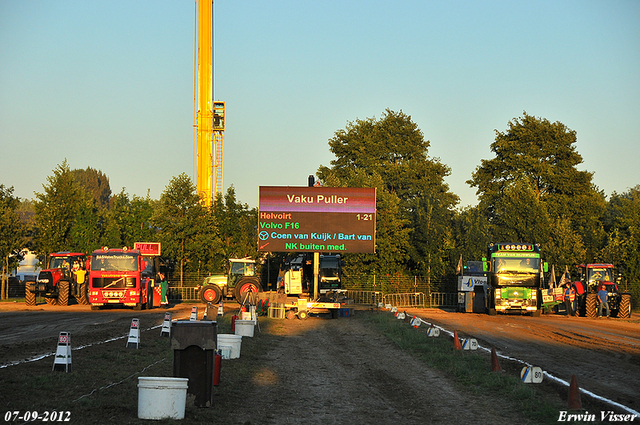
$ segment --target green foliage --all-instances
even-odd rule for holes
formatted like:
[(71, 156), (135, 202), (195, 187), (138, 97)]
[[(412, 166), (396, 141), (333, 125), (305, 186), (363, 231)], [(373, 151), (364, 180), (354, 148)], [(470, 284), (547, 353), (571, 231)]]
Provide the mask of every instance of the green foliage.
[(321, 166), (317, 174), (326, 186), (377, 187), (376, 254), (349, 256), (347, 271), (354, 274), (369, 273), (394, 273), (413, 269), (423, 273), (445, 274), (452, 242), (450, 228), (458, 197), (449, 191), (444, 179), (450, 172), (449, 168), (438, 161), (427, 156), (429, 144), (409, 115), (387, 109), (379, 121), (372, 118), (348, 123), (345, 130), (338, 130), (329, 142), (330, 149), (336, 156), (329, 167)]
[(257, 258), (257, 229), (258, 213), (256, 208), (250, 209), (247, 204), (243, 204), (237, 200), (234, 187), (230, 185), (224, 197), (219, 193), (215, 199), (212, 210), (213, 218), (217, 227), (217, 239), (219, 243), (213, 255), (213, 272), (225, 272), (228, 258), (241, 258), (248, 257)]
[[(605, 235), (600, 220), (604, 212), (605, 204), (604, 196), (592, 184), (592, 173), (576, 169), (583, 160), (575, 148), (576, 132), (567, 128), (564, 124), (530, 116), (525, 112), (523, 117), (511, 121), (506, 132), (496, 131), (496, 140), (490, 147), (496, 156), (492, 159), (481, 161), (468, 183), (478, 189), (479, 208), (485, 215), (490, 225), (489, 233), (493, 241), (511, 241), (534, 242), (552, 248), (545, 254), (552, 263), (576, 263), (593, 258)], [(573, 244), (571, 251), (565, 251), (569, 244)]]
[(0, 184), (0, 259), (2, 259), (2, 281), (0, 295), (0, 299), (6, 299), (8, 294), (7, 277), (10, 269), (16, 265), (16, 257), (11, 255), (15, 250), (19, 250), (22, 237), (23, 229), (16, 211), (20, 203), (18, 199), (13, 196), (13, 187), (7, 189), (4, 185)]
[(134, 196), (130, 198), (128, 194), (123, 189), (120, 193), (111, 197), (110, 202), (110, 208), (103, 212), (104, 217), (102, 241), (102, 246), (117, 247), (125, 246), (132, 247), (135, 242), (154, 241), (156, 237), (155, 230), (151, 224), (151, 219), (154, 207), (154, 203), (148, 195), (144, 198)]
[(100, 171), (89, 167), (84, 170), (78, 169), (70, 171), (77, 183), (89, 194), (99, 208), (104, 208), (108, 207), (111, 196), (111, 191), (108, 178), (105, 174)]
[(624, 278), (622, 287), (631, 292), (633, 304), (637, 306), (640, 301), (640, 184), (622, 194), (613, 193), (609, 202), (604, 221), (604, 226), (607, 232), (607, 240), (597, 257), (601, 261), (611, 262), (621, 270)]
[(207, 244), (214, 240), (214, 230), (208, 224), (212, 223), (207, 219), (208, 211), (201, 203), (195, 187), (190, 177), (183, 173), (170, 181), (153, 211), (152, 222), (159, 230), (158, 237), (162, 245), (164, 254), (174, 258), (179, 266), (179, 270), (181, 285), (183, 284), (184, 274), (188, 268), (197, 270), (202, 260), (201, 254), (206, 250)]
[(83, 192), (80, 186), (73, 177), (66, 160), (52, 171), (54, 175), (47, 177), (48, 185), (43, 185), (44, 193), (36, 193), (35, 209), (36, 213), (37, 235), (37, 243), (38, 251), (47, 256), (52, 252), (73, 250), (71, 230), (75, 222), (78, 205), (78, 201), (83, 200)]

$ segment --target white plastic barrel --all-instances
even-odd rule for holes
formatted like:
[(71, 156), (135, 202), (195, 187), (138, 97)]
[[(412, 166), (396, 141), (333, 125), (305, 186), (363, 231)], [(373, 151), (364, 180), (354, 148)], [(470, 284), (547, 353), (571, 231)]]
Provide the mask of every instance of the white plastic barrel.
[(171, 419), (184, 419), (188, 384), (188, 378), (158, 377), (138, 377), (138, 418), (143, 419), (152, 419), (156, 420), (168, 418)]
[(255, 320), (235, 320), (235, 334), (243, 336), (252, 337), (254, 336)]
[(240, 357), (240, 354), (242, 337), (241, 335), (229, 334), (217, 334), (217, 347), (223, 346), (227, 346), (231, 347), (230, 359), (236, 359)]

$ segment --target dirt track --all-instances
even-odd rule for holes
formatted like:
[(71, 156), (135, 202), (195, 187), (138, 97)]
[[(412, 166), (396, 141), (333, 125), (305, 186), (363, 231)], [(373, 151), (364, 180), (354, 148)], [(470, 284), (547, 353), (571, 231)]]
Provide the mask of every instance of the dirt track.
[[(426, 417), (431, 422), (456, 423), (514, 423), (513, 413), (508, 417), (496, 407), (496, 401), (480, 396), (470, 398), (469, 393), (462, 392), (439, 373), (429, 369), (359, 321), (342, 318), (335, 320), (313, 318), (306, 320), (284, 320), (271, 330), (283, 336), (282, 343), (266, 348), (264, 364), (251, 385), (252, 408), (237, 410), (236, 423), (300, 423), (302, 413), (306, 423), (424, 423)], [(640, 322), (635, 318), (631, 320), (568, 318), (563, 316), (523, 317), (453, 313), (434, 309), (406, 309), (408, 313), (451, 330), (457, 330), (460, 337), (472, 336), (483, 346), (496, 349), (499, 353), (525, 361), (567, 381), (576, 373), (580, 387), (638, 411), (640, 406)], [(54, 350), (59, 331), (71, 331), (73, 347), (125, 336), (132, 318), (139, 317), (143, 328), (161, 324), (165, 310), (140, 311), (124, 310), (92, 311), (86, 306), (53, 307), (45, 305), (27, 308), (22, 305), (0, 304), (0, 365), (48, 353)], [(174, 318), (188, 318), (191, 307), (190, 303), (171, 308)]]
[(574, 373), (580, 387), (640, 412), (640, 319), (636, 316), (628, 320), (602, 318), (596, 319), (558, 315), (545, 315), (538, 317), (505, 315), (491, 316), (480, 314), (451, 313), (436, 309), (406, 310), (412, 314), (416, 314), (451, 331), (457, 330), (460, 338), (467, 337), (476, 338), (480, 345), (490, 348), (494, 347), (499, 354), (525, 361), (533, 366), (539, 366), (545, 371), (568, 383)]

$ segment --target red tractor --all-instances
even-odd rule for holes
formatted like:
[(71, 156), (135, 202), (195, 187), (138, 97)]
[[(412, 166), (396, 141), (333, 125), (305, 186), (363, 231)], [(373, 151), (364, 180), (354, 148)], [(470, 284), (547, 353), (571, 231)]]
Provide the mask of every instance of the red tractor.
[(597, 263), (599, 264), (581, 264), (577, 266), (580, 280), (573, 283), (576, 289), (577, 301), (577, 311), (578, 315), (592, 318), (596, 318), (599, 302), (597, 296), (598, 288), (601, 284), (604, 285), (608, 293), (608, 303), (611, 313), (611, 317), (628, 318), (631, 316), (631, 294), (627, 292), (620, 292), (619, 287), (620, 278), (614, 280), (614, 266), (611, 264)]
[(36, 296), (44, 296), (48, 305), (68, 305), (71, 296), (75, 297), (79, 304), (88, 305), (87, 292), (87, 280), (85, 274), (85, 254), (81, 253), (63, 252), (59, 252), (50, 254), (50, 264), (48, 269), (41, 270), (35, 282), (28, 282), (25, 289), (26, 305), (33, 306), (36, 301)]

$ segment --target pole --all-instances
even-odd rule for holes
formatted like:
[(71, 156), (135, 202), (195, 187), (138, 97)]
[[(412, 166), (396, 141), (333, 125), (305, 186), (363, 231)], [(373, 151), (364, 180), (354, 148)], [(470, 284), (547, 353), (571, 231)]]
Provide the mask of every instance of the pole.
[(318, 286), (319, 264), (319, 252), (314, 252), (313, 257), (313, 263), (314, 285), (314, 299), (315, 301), (318, 297)]

